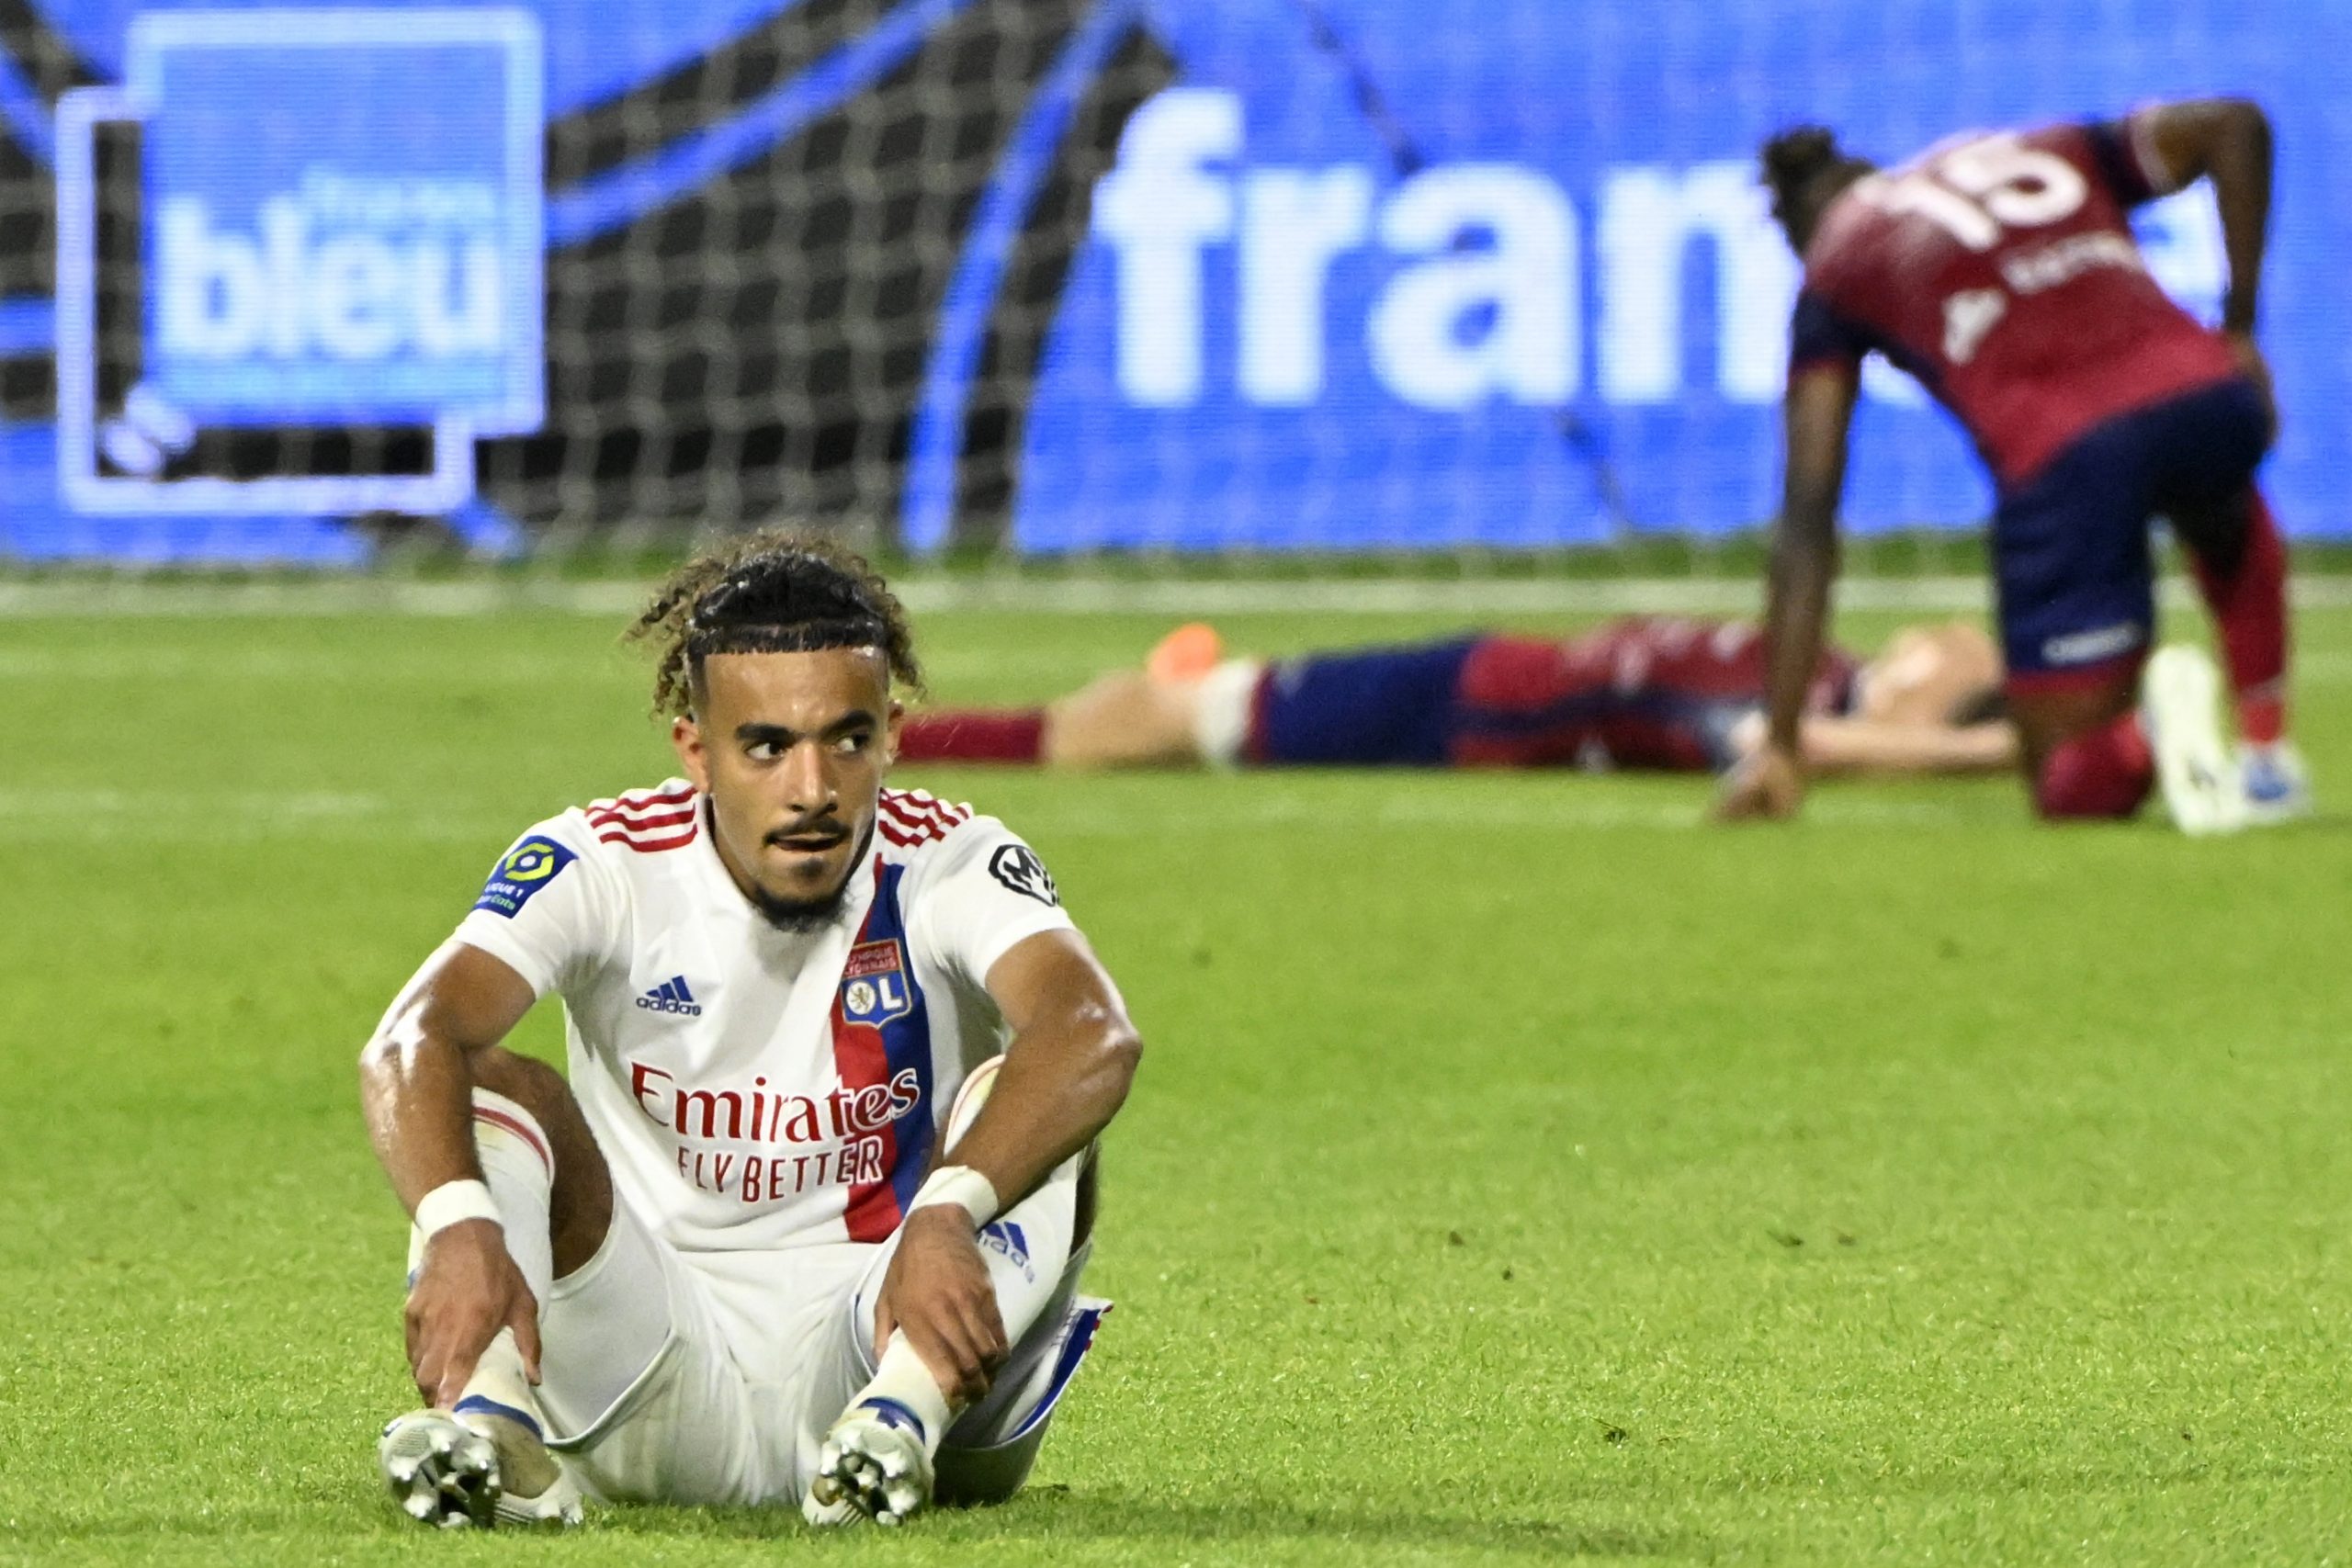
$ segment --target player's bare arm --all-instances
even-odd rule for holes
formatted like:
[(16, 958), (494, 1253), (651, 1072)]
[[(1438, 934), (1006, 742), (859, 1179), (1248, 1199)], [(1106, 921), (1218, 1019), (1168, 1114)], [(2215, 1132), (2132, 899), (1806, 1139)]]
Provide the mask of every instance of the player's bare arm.
[(1864, 718), (1809, 714), (1802, 721), (1802, 761), (1808, 776), (1894, 776), (1915, 775), (1960, 776), (2009, 773), (2018, 765), (2019, 749), (2015, 727), (1999, 721), (1965, 725), (1890, 724)]
[[(435, 951), (394, 1000), (361, 1057), (362, 1102), (372, 1145), (403, 1207), (413, 1216), (426, 1195), (450, 1183), (483, 1179), (473, 1134), (473, 1089), (490, 1079), (516, 1089), (500, 1044), (535, 1001), (530, 986), (503, 961), (454, 940)], [(436, 1232), (427, 1243), (404, 1313), (408, 1356), (419, 1392), (437, 1408), (454, 1404), (489, 1341), (503, 1328), (512, 1328), (532, 1380), (537, 1381), (540, 1351), (536, 1306), (496, 1221), (470, 1218)], [(559, 1269), (592, 1254), (610, 1209), (602, 1165), (590, 1148), (567, 1151), (567, 1186), (588, 1201), (569, 1204), (554, 1239)], [(555, 1132), (571, 1120), (541, 1106), (540, 1118)]]
[[(371, 1141), (404, 1209), (413, 1216), (425, 1195), (451, 1182), (483, 1179), (471, 1133), (473, 1077), (466, 1057), (500, 1043), (535, 1000), (529, 987), (503, 963), (453, 942), (436, 952), (396, 998), (361, 1057), (362, 1101)], [(485, 1347), (501, 1327), (512, 1327), (530, 1376), (537, 1379), (539, 1347), (536, 1303), (506, 1248), (500, 1224), (484, 1217), (454, 1224), (430, 1238), (403, 1314), (407, 1352), (419, 1393), (435, 1408), (453, 1405)]]
[(1013, 1034), (990, 1101), (951, 1156), (989, 1179), (1007, 1204), (1032, 1191), (1054, 1168), (1091, 1144), (1125, 1101), (1143, 1048), (1116, 987), (1081, 934), (1048, 931), (1014, 945), (990, 969), (985, 983)]
[[(1056, 1167), (1090, 1145), (1118, 1111), (1133, 1081), (1142, 1046), (1115, 986), (1080, 934), (1048, 931), (1019, 942), (991, 965), (985, 983), (1012, 1035), (988, 1103), (945, 1159), (985, 1179), (1004, 1207), (1032, 1192)], [(876, 1343), (902, 1330), (953, 1397), (964, 1402), (979, 1397), (1006, 1351), (1005, 1337), (968, 1221), (956, 1204), (940, 1204), (910, 1214), (877, 1303)]]
[(2258, 296), (2271, 199), (2273, 141), (2269, 120), (2260, 107), (2249, 99), (2231, 97), (2178, 102), (2143, 111), (2143, 131), (2177, 187), (2209, 178), (2213, 187), (2231, 276), (2223, 301), (2222, 327), (2226, 333), (2250, 340), (2258, 323)]
[(1802, 369), (1791, 380), (1785, 405), (1786, 448), (1783, 505), (1773, 536), (1767, 599), (1767, 734), (1765, 745), (1730, 776), (1718, 807), (1719, 817), (1730, 820), (1792, 816), (1802, 801), (1804, 779), (1801, 721), (1808, 689), (1817, 668), (1839, 556), (1836, 513), (1843, 485), (1849, 427), (1859, 388), (1858, 377), (1846, 366), (1826, 365)]
[(2272, 388), (2267, 367), (2255, 341), (2259, 317), (2259, 291), (2271, 201), (2273, 140), (2268, 118), (2258, 105), (2245, 98), (2228, 97), (2173, 103), (2141, 111), (2140, 129), (2176, 188), (2207, 178), (2212, 186), (2230, 275), (2223, 300), (2221, 326), (2246, 374), (2268, 395)]

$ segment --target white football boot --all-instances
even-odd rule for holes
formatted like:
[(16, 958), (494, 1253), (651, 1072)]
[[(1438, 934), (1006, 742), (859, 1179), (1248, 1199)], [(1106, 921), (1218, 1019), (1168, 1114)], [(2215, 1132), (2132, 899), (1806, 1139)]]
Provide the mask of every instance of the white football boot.
[(919, 1418), (894, 1400), (868, 1399), (852, 1405), (830, 1428), (820, 1447), (817, 1472), (804, 1504), (804, 1517), (818, 1524), (847, 1523), (863, 1517), (884, 1526), (898, 1526), (930, 1504), (933, 1483), (933, 1462)]
[(379, 1444), (379, 1466), (393, 1497), (412, 1518), (443, 1529), (580, 1523), (582, 1510), (581, 1488), (534, 1430), (515, 1419), (487, 1412), (422, 1409), (396, 1418), (386, 1426)]
[[(817, 1526), (836, 1526), (869, 1519), (886, 1526), (898, 1525), (931, 1504), (934, 1474), (933, 1456), (918, 1416), (895, 1400), (870, 1398), (854, 1404), (831, 1425), (820, 1449), (817, 1472), (803, 1501), (804, 1518)], [(942, 1145), (944, 1156), (950, 1155), (986, 1102), (1003, 1058), (1000, 1055), (979, 1065), (967, 1078), (951, 1107)]]
[(2149, 660), (2142, 682), (2142, 716), (2155, 759), (2159, 785), (2174, 822), (2186, 834), (2196, 836), (2236, 831), (2247, 824), (2247, 804), (2237, 766), (2223, 745), (2219, 723), (2221, 679), (2211, 659), (2196, 649), (2177, 646), (2159, 649)]
[(2236, 752), (2242, 779), (2246, 819), (2251, 826), (2269, 826), (2310, 817), (2314, 807), (2308, 773), (2298, 747), (2284, 739), (2265, 746), (2241, 742)]

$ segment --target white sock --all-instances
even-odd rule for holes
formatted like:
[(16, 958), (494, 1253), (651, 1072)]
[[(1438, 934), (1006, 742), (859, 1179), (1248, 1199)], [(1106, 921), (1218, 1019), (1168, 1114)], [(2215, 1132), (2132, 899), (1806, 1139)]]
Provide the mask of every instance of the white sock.
[(875, 1377), (851, 1400), (852, 1406), (876, 1402), (894, 1403), (910, 1412), (918, 1422), (927, 1452), (934, 1453), (953, 1417), (954, 1410), (934, 1377), (903, 1333), (894, 1333), (879, 1358)]
[[(536, 1118), (520, 1104), (487, 1089), (473, 1089), (475, 1142), (485, 1179), (499, 1212), (507, 1248), (537, 1301), (543, 1307), (553, 1283), (551, 1218), (552, 1148)], [(512, 1329), (502, 1329), (486, 1348), (456, 1407), (495, 1407), (494, 1414), (519, 1414), (537, 1431), (544, 1431), (544, 1421)], [(422, 1260), (424, 1239), (412, 1230), (410, 1258), (412, 1276)]]
[[(1083, 1156), (1066, 1161), (1037, 1190), (981, 1230), (978, 1242), (994, 1290), (1008, 1344), (1018, 1344), (1035, 1325), (1054, 1296), (1074, 1240), (1078, 1176)], [(910, 1410), (921, 1423), (927, 1450), (935, 1453), (960, 1406), (952, 1404), (929, 1369), (903, 1334), (894, 1334), (877, 1359), (876, 1376), (851, 1401), (852, 1406), (876, 1399), (891, 1401)], [(871, 1323), (871, 1303), (861, 1300), (856, 1306), (862, 1322)]]

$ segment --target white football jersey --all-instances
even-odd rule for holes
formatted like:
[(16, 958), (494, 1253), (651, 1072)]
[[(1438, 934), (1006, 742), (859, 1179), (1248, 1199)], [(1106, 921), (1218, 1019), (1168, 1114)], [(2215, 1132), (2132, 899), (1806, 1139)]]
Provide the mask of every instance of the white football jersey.
[(786, 933), (767, 923), (734, 884), (717, 854), (700, 795), (679, 779), (540, 822), (506, 852), (456, 936), (511, 965), (541, 996), (559, 991), (567, 1010), (571, 1085), (627, 1202), (683, 1251), (769, 1249), (816, 1242), (879, 1241), (893, 1234), (925, 1172), (940, 1126), (965, 1072), (1001, 1048), (1002, 1022), (982, 983), (992, 964), (1022, 939), (1073, 926), (1036, 854), (996, 820), (916, 791), (884, 790), (873, 842), (836, 919), (810, 933)]

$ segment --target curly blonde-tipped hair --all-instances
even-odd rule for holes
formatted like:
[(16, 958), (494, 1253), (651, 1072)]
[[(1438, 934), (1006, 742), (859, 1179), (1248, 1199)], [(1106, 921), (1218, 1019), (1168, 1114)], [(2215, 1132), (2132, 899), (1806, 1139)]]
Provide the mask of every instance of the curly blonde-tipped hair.
[(653, 704), (656, 714), (670, 718), (688, 713), (697, 701), (703, 660), (715, 653), (796, 651), (871, 647), (883, 652), (894, 684), (920, 694), (923, 683), (905, 612), (880, 575), (862, 557), (820, 536), (764, 530), (689, 561), (672, 573), (625, 635), (627, 640), (650, 646), (656, 659)]

